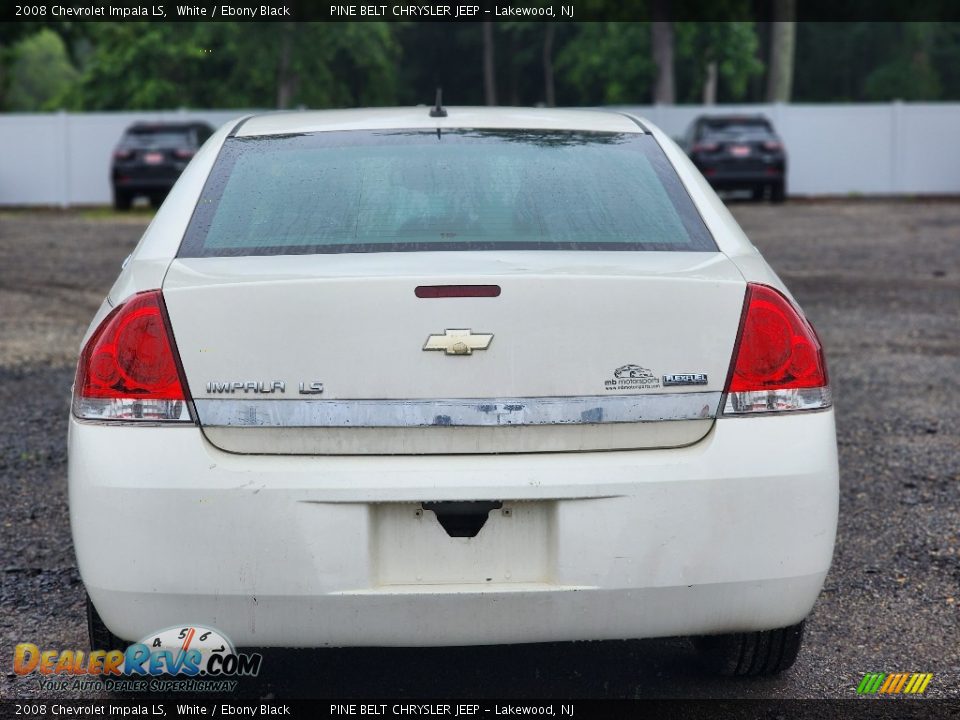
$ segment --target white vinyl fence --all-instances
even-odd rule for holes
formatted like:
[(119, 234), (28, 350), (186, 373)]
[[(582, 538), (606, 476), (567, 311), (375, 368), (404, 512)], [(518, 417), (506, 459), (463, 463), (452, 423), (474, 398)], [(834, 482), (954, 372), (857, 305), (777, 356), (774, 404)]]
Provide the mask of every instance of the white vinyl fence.
[[(690, 106), (641, 106), (621, 108), (645, 117), (675, 138), (682, 136), (690, 122), (700, 114), (731, 113), (762, 114), (771, 119), (784, 140), (788, 154), (788, 192), (793, 195), (960, 194), (960, 103), (926, 104), (897, 102), (886, 104)], [(14, 114), (0, 115), (0, 206), (25, 205), (68, 206), (110, 204), (109, 166), (113, 147), (127, 126), (137, 121), (204, 120), (216, 127), (246, 113), (240, 110), (151, 112)]]
[(638, 112), (674, 138), (682, 136), (690, 122), (700, 114), (729, 113), (762, 114), (770, 119), (783, 139), (788, 155), (788, 193), (795, 195), (960, 194), (960, 103), (894, 103), (880, 104), (789, 105), (691, 106), (649, 106), (625, 108)]
[(127, 127), (136, 122), (203, 120), (215, 128), (247, 113), (241, 110), (226, 111), (200, 111), (20, 114), (0, 114), (0, 205), (39, 205), (68, 207), (74, 205), (101, 205), (113, 202), (109, 176), (113, 149)]

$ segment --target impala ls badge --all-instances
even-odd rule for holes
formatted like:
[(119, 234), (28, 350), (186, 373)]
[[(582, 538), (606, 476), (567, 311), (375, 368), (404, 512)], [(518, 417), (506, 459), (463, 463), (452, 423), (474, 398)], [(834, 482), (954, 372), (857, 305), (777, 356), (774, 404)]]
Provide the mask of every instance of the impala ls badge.
[(441, 335), (430, 335), (423, 347), (423, 351), (443, 351), (448, 355), (471, 355), (474, 350), (487, 350), (493, 338), (493, 334), (473, 334), (470, 329), (448, 329)]

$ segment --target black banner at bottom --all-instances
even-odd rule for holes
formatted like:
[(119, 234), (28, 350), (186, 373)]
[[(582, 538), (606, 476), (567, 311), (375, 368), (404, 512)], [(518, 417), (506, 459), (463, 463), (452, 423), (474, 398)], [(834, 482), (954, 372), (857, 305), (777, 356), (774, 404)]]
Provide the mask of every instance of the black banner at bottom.
[(790, 720), (797, 718), (842, 718), (846, 720), (960, 718), (960, 699), (911, 698), (827, 700), (603, 700), (580, 699), (560, 700), (369, 700), (262, 700), (258, 701), (196, 700), (186, 698), (174, 700), (44, 700), (0, 700), (0, 718), (11, 718), (216, 718), (232, 720), (243, 718), (302, 718), (310, 720), (317, 718), (439, 718), (456, 720), (534, 718), (622, 719), (644, 717), (660, 719), (715, 718)]

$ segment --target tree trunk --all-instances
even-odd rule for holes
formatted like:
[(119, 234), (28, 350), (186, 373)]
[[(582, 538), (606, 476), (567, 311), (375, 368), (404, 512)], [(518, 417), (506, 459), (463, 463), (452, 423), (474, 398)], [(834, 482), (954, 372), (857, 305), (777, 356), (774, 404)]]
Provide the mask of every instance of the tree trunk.
[(774, 20), (771, 24), (771, 35), (766, 97), (767, 102), (789, 102), (791, 98), (793, 81), (796, 26), (794, 19), (796, 15), (796, 0), (774, 0), (773, 13)]
[(484, 92), (486, 105), (491, 106), (497, 105), (497, 99), (495, 69), (495, 54), (493, 30), (493, 22), (482, 22), (483, 40), (483, 68)]
[(654, 20), (651, 24), (653, 61), (656, 67), (656, 76), (653, 97), (654, 104), (673, 104), (675, 100), (675, 87), (673, 67), (673, 30), (671, 22), (667, 21), (669, 9), (669, 0), (653, 0), (651, 16)]
[(765, 101), (767, 63), (769, 55), (770, 31), (770, 22), (755, 22), (755, 29), (758, 40), (755, 53), (755, 58), (759, 66), (764, 70), (754, 74), (750, 77), (747, 103), (760, 103)]
[(280, 50), (277, 75), (277, 96), (276, 103), (278, 109), (287, 109), (290, 105), (295, 94), (298, 81), (297, 75), (290, 70), (290, 65), (295, 28), (294, 23), (284, 23), (280, 31)]
[(716, 60), (707, 63), (706, 70), (706, 74), (703, 87), (702, 101), (704, 105), (712, 105), (716, 104), (718, 73), (718, 65)]
[(555, 34), (555, 23), (546, 23), (543, 51), (543, 64), (545, 101), (546, 107), (554, 107), (556, 103), (554, 75), (552, 57)]

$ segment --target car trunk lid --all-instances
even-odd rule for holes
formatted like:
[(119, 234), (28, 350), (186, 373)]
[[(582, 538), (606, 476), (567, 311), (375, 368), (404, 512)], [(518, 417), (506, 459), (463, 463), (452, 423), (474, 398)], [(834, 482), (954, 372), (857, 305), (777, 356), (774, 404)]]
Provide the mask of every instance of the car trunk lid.
[[(203, 432), (211, 443), (230, 452), (276, 454), (408, 454), (530, 452), (672, 447), (696, 442), (708, 433), (718, 408), (741, 315), (745, 282), (733, 264), (719, 252), (509, 252), (432, 252), (175, 259), (162, 287), (172, 328)], [(500, 288), (497, 296), (439, 297), (416, 289), (452, 286)]]

